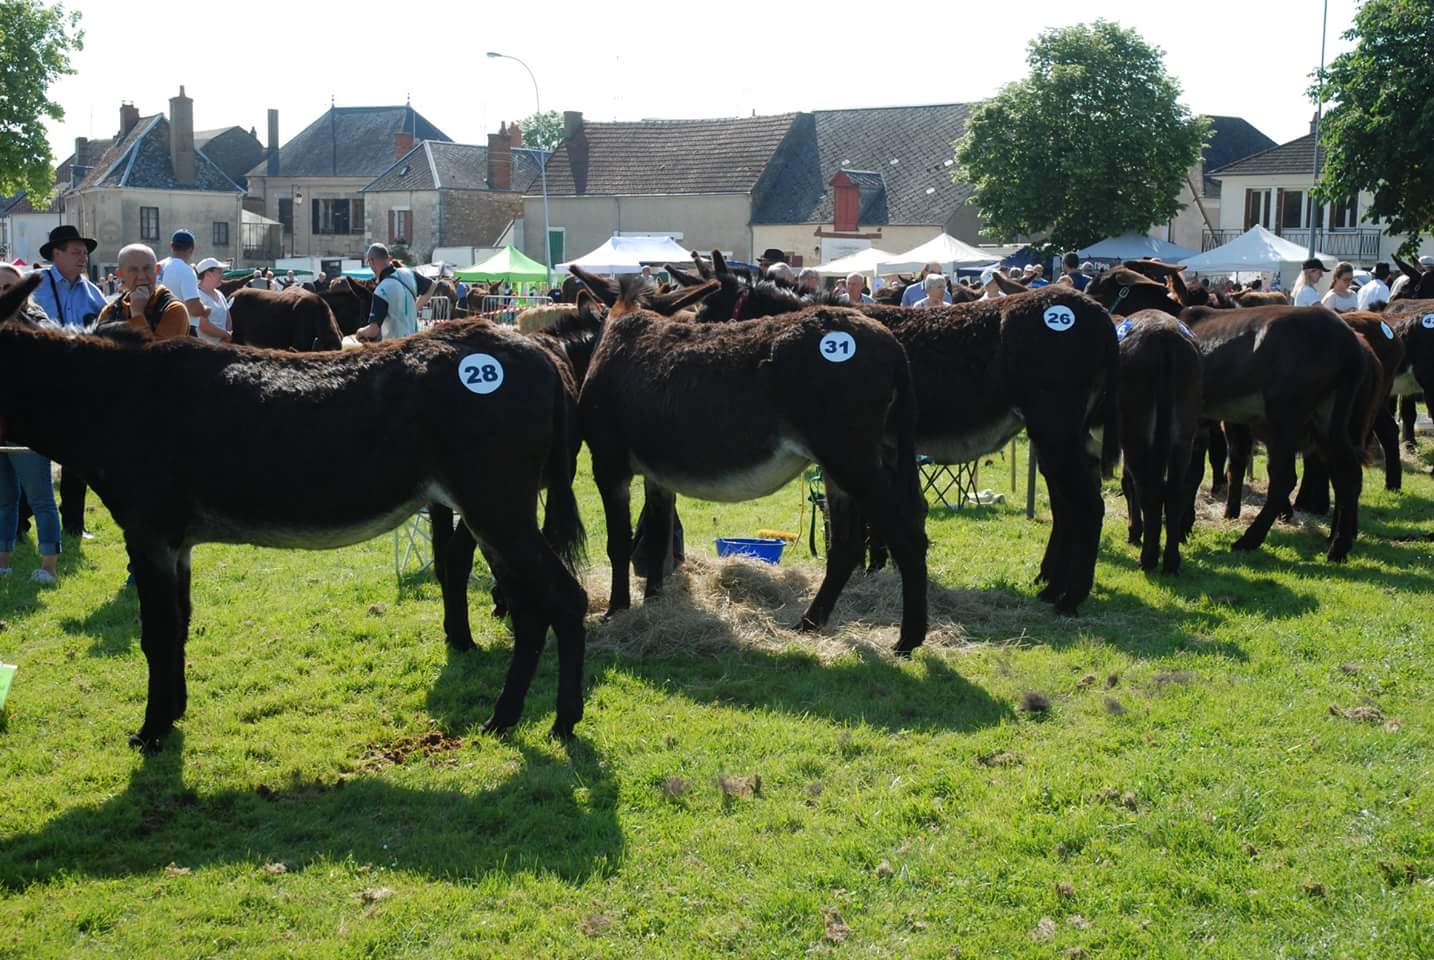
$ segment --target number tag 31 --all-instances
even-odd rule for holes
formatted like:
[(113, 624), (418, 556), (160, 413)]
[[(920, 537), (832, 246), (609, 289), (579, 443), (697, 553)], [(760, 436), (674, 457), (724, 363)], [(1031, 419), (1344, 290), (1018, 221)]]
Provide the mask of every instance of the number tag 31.
[(835, 363), (842, 363), (853, 357), (856, 351), (856, 345), (852, 335), (842, 331), (832, 331), (822, 337), (819, 346), (820, 353), (823, 359)]
[(1065, 306), (1058, 305), (1048, 308), (1043, 315), (1043, 321), (1048, 328), (1057, 332), (1065, 332), (1073, 327), (1075, 320), (1075, 315), (1072, 309)]
[(458, 366), (459, 380), (466, 389), (476, 394), (485, 395), (492, 393), (501, 387), (504, 379), (504, 370), (500, 361), (487, 353), (474, 353), (463, 357)]

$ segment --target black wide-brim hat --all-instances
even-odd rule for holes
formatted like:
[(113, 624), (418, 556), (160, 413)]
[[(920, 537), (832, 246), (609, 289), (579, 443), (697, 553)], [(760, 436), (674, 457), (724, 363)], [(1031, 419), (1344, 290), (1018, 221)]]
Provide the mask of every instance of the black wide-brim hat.
[(41, 258), (47, 261), (51, 260), (54, 247), (75, 240), (81, 240), (86, 246), (88, 252), (93, 253), (97, 246), (97, 240), (81, 236), (76, 226), (65, 224), (57, 227), (50, 232), (48, 241), (40, 249)]
[(1328, 272), (1328, 269), (1320, 259), (1316, 258), (1310, 258), (1303, 262), (1301, 270), (1318, 270), (1322, 272)]
[(786, 258), (786, 252), (777, 248), (767, 248), (758, 258), (758, 263), (770, 263), (785, 262)]

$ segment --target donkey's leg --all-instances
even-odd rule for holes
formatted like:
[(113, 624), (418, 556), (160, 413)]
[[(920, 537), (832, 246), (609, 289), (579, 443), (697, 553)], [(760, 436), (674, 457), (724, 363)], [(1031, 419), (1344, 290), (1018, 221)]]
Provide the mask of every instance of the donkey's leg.
[(1147, 571), (1154, 569), (1160, 553), (1162, 516), (1166, 494), (1162, 463), (1157, 463), (1154, 451), (1148, 451), (1143, 458), (1139, 488), (1145, 535), (1140, 558), (1140, 567)]
[(1418, 410), (1417, 395), (1405, 395), (1398, 398), (1399, 410), (1399, 415), (1402, 425), (1402, 439), (1405, 446), (1410, 452), (1415, 452), (1417, 448), (1416, 434), (1415, 430)]
[(1141, 546), (1144, 532), (1136, 483), (1131, 471), (1130, 458), (1127, 453), (1121, 476), (1121, 490), (1127, 506), (1128, 520), (1128, 544), (1136, 546)]
[(587, 609), (587, 596), (581, 585), (549, 546), (543, 553), (542, 561), (546, 574), (546, 608), (557, 639), (559, 670), (555, 718), (550, 735), (558, 739), (570, 739), (573, 735), (575, 726), (583, 714), (583, 687), (585, 648), (585, 620)]
[(1163, 506), (1166, 526), (1162, 570), (1164, 574), (1175, 574), (1179, 572), (1181, 561), (1179, 548), (1188, 525), (1185, 513), (1190, 507), (1188, 480), (1192, 459), (1192, 438), (1188, 435), (1176, 437), (1168, 453), (1163, 488)]
[(178, 601), (177, 558), (175, 548), (157, 541), (127, 536), (127, 545), (141, 605), (141, 648), (145, 655), (148, 669), (148, 686), (145, 716), (141, 728), (130, 737), (130, 745), (149, 753), (159, 749), (163, 738), (172, 728), (177, 709), (174, 678), (184, 668), (177, 644), (181, 619)]
[(546, 641), (546, 634), (552, 615), (548, 608), (550, 571), (545, 567), (544, 554), (552, 552), (538, 531), (533, 512), (511, 510), (509, 505), (491, 505), (478, 523), (468, 519), (475, 515), (464, 509), (463, 514), (477, 538), (481, 538), (503, 570), (514, 639), (513, 651), (503, 688), (495, 702), (493, 713), (482, 728), (485, 733), (503, 733), (518, 722)]
[(187, 708), (187, 687), (185, 673), (185, 661), (187, 641), (192, 615), (191, 590), (191, 560), (192, 546), (182, 545), (176, 552), (176, 598), (178, 614), (176, 637), (177, 652), (174, 662), (174, 669), (171, 681), (174, 694), (173, 719), (177, 720), (183, 717)]
[(1226, 424), (1226, 438), (1228, 442), (1228, 463), (1225, 516), (1228, 519), (1238, 519), (1240, 515), (1245, 474), (1252, 454), (1253, 442), (1252, 434), (1247, 424)]
[(652, 481), (644, 479), (644, 510), (646, 514), (646, 523), (644, 547), (646, 552), (647, 574), (644, 591), (644, 599), (649, 599), (658, 595), (661, 591), (666, 572), (673, 564), (675, 508), (675, 495)]
[(617, 456), (607, 457), (595, 448), (592, 457), (594, 478), (602, 500), (607, 530), (607, 554), (611, 567), (611, 585), (608, 608), (604, 615), (604, 620), (630, 607), (630, 571), (632, 539), (630, 500), (631, 472), (619, 464)]
[(829, 619), (838, 596), (851, 575), (861, 563), (864, 551), (865, 524), (863, 514), (852, 497), (826, 470), (824, 465), (830, 534), (825, 575), (808, 608), (795, 627), (800, 630), (813, 630), (825, 626)]
[(1376, 416), (1373, 427), (1375, 436), (1380, 445), (1385, 463), (1385, 489), (1393, 491), (1402, 489), (1402, 464), (1398, 433), (1398, 426), (1394, 418), (1387, 408), (1381, 407)]
[[(449, 648), (456, 652), (468, 652), (476, 649), (471, 633), (468, 607), (467, 586), (472, 567), (476, 540), (464, 522), (450, 533), (445, 547), (444, 576), (441, 582), (443, 599), (445, 640)], [(435, 542), (435, 559), (439, 556)], [(495, 572), (494, 579), (496, 585), (497, 577)]]
[(895, 653), (905, 656), (924, 642), (929, 623), (927, 556), (928, 543), (924, 530), (926, 506), (917, 489), (915, 496), (895, 489), (886, 472), (880, 470), (875, 476), (875, 490), (858, 503), (861, 511), (885, 540), (902, 579), (902, 622)]
[(428, 505), (431, 547), (433, 561), (432, 566), (435, 577), (441, 586), (446, 578), (444, 567), (448, 545), (454, 533), (454, 513), (447, 505), (435, 502)]
[(1197, 427), (1191, 446), (1187, 469), (1184, 475), (1184, 491), (1182, 521), (1180, 541), (1185, 542), (1193, 531), (1195, 516), (1200, 484), (1203, 480), (1204, 463), (1207, 452), (1208, 432), (1202, 427)]
[(1304, 451), (1304, 473), (1293, 504), (1293, 509), (1317, 515), (1327, 514), (1330, 509), (1330, 488), (1331, 476), (1325, 459), (1317, 447)]
[(1322, 446), (1329, 464), (1330, 475), (1335, 487), (1335, 514), (1332, 523), (1327, 559), (1333, 562), (1340, 562), (1346, 559), (1357, 535), (1358, 523), (1359, 496), (1362, 490), (1363, 468), (1359, 450), (1345, 436), (1333, 436), (1325, 439)]
[[(1244, 534), (1233, 543), (1232, 549), (1238, 551), (1251, 551), (1262, 545), (1273, 523), (1289, 507), (1289, 497), (1295, 486), (1296, 478), (1295, 462), (1301, 425), (1308, 414), (1308, 407), (1298, 398), (1271, 398), (1267, 402), (1270, 435), (1266, 442), (1269, 464), (1270, 480), (1265, 504)], [(1235, 461), (1232, 455), (1231, 466), (1232, 492), (1236, 476)]]
[(1028, 432), (1037, 448), (1037, 461), (1051, 495), (1053, 516), (1053, 544), (1058, 552), (1047, 554), (1052, 563), (1048, 583), (1039, 598), (1055, 603), (1057, 611), (1073, 615), (1079, 603), (1087, 597), (1094, 582), (1094, 568), (1104, 510), (1099, 483), (1099, 473), (1087, 450), (1084, 420), (1085, 398), (1047, 395), (1028, 405), (1026, 419)]
[[(1212, 478), (1211, 497), (1218, 498), (1225, 490), (1227, 485), (1226, 466), (1228, 447), (1222, 422), (1216, 421), (1207, 421), (1202, 432), (1206, 439), (1206, 450), (1211, 468)], [(1200, 470), (1203, 475), (1203, 462)]]

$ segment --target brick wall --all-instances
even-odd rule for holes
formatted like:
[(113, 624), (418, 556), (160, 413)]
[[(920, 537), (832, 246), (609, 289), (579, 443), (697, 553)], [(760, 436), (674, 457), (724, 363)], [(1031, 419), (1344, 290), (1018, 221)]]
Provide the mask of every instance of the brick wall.
[(512, 219), (523, 216), (523, 198), (521, 194), (475, 191), (443, 190), (442, 235), (438, 246), (492, 246)]

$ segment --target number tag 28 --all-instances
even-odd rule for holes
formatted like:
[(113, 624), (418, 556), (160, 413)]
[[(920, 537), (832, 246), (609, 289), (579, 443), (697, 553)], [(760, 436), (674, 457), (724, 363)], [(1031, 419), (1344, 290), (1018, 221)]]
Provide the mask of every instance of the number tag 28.
[(833, 363), (841, 363), (850, 359), (856, 353), (856, 344), (852, 335), (843, 331), (833, 331), (824, 335), (820, 341), (819, 348), (822, 358)]
[(500, 361), (491, 355), (484, 353), (474, 353), (464, 357), (457, 366), (460, 383), (468, 390), (476, 394), (485, 395), (492, 393), (501, 387), (504, 379), (504, 370)]

